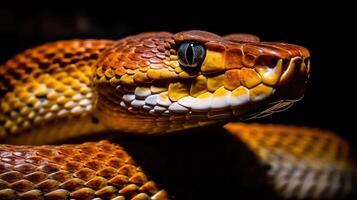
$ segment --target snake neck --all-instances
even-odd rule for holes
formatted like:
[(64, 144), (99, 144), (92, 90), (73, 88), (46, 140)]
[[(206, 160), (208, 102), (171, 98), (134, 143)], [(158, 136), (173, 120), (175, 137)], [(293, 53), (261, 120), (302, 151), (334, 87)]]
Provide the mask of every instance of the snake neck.
[[(103, 49), (112, 44), (112, 41), (104, 40), (71, 40), (51, 43), (30, 49), (16, 56), (0, 67), (0, 140), (8, 140), (7, 143), (22, 143), (29, 144), (52, 143), (68, 136), (73, 136), (100, 131), (105, 128), (94, 120), (93, 122), (93, 100), (94, 90), (92, 86), (92, 75), (99, 56)], [(32, 133), (37, 136), (32, 137)]]

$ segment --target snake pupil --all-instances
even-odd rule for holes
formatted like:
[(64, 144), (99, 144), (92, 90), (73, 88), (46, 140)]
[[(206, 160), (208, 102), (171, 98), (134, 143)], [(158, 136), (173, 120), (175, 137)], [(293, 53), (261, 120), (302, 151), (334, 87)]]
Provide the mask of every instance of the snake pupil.
[(186, 52), (186, 59), (188, 64), (193, 66), (194, 62), (194, 54), (193, 49), (193, 45), (192, 43), (188, 45)]
[(201, 65), (205, 57), (206, 51), (204, 46), (198, 43), (194, 42), (183, 42), (185, 43), (181, 43), (178, 49), (178, 56), (180, 65), (184, 67), (191, 68), (195, 68)]

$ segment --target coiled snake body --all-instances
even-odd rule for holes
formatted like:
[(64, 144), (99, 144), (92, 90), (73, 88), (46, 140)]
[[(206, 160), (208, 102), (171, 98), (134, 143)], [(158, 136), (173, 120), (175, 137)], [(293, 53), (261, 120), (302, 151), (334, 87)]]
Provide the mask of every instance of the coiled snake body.
[[(48, 144), (85, 134), (109, 131), (126, 132), (132, 134), (164, 134), (215, 123), (263, 117), (286, 109), (303, 96), (305, 85), (310, 72), (309, 52), (303, 47), (283, 43), (261, 42), (255, 36), (244, 34), (234, 34), (223, 37), (203, 31), (187, 31), (174, 34), (163, 32), (144, 33), (116, 41), (104, 40), (73, 40), (50, 43), (25, 51), (6, 62), (0, 69), (0, 133), (3, 143), (18, 144), (22, 145), (0, 145), (0, 199), (166, 199), (170, 197), (165, 191), (158, 188), (120, 145), (104, 141), (73, 145), (29, 146), (23, 144)], [(277, 194), (284, 198), (325, 198), (346, 197), (354, 188), (354, 168), (349, 159), (348, 144), (334, 134), (313, 129), (282, 126), (235, 123), (228, 123), (225, 128), (244, 143), (256, 156), (260, 163), (271, 166), (267, 173)]]

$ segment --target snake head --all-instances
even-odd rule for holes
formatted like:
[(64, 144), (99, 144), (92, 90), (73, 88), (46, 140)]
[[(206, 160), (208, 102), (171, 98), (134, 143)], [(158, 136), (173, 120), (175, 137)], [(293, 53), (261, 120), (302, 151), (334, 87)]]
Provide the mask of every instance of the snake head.
[(222, 37), (212, 33), (194, 30), (173, 34), (165, 32), (158, 32), (146, 33), (128, 37), (121, 40), (103, 52), (99, 58), (94, 77), (94, 83), (96, 87), (96, 111), (100, 119), (112, 128), (133, 132), (158, 133), (169, 132), (212, 123), (220, 121), (239, 120), (265, 116), (285, 109), (303, 96), (306, 82), (310, 73), (309, 51), (300, 46), (283, 43), (260, 42), (258, 37), (246, 34), (233, 34)]

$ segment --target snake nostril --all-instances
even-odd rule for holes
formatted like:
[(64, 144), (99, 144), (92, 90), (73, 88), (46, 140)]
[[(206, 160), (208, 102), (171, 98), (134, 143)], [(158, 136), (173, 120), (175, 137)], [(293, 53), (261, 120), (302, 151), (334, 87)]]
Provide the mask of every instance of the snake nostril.
[(268, 66), (270, 68), (275, 68), (277, 66), (279, 59), (277, 58), (272, 58), (269, 63)]
[(283, 70), (286, 70), (288, 68), (290, 61), (289, 59), (282, 59), (282, 62)]
[(276, 68), (279, 63), (279, 61), (282, 59), (275, 57), (266, 56), (262, 56), (256, 60), (256, 63), (260, 63), (258, 64), (265, 66), (269, 68)]
[(309, 65), (310, 59), (311, 58), (305, 58), (303, 61), (306, 67)]

